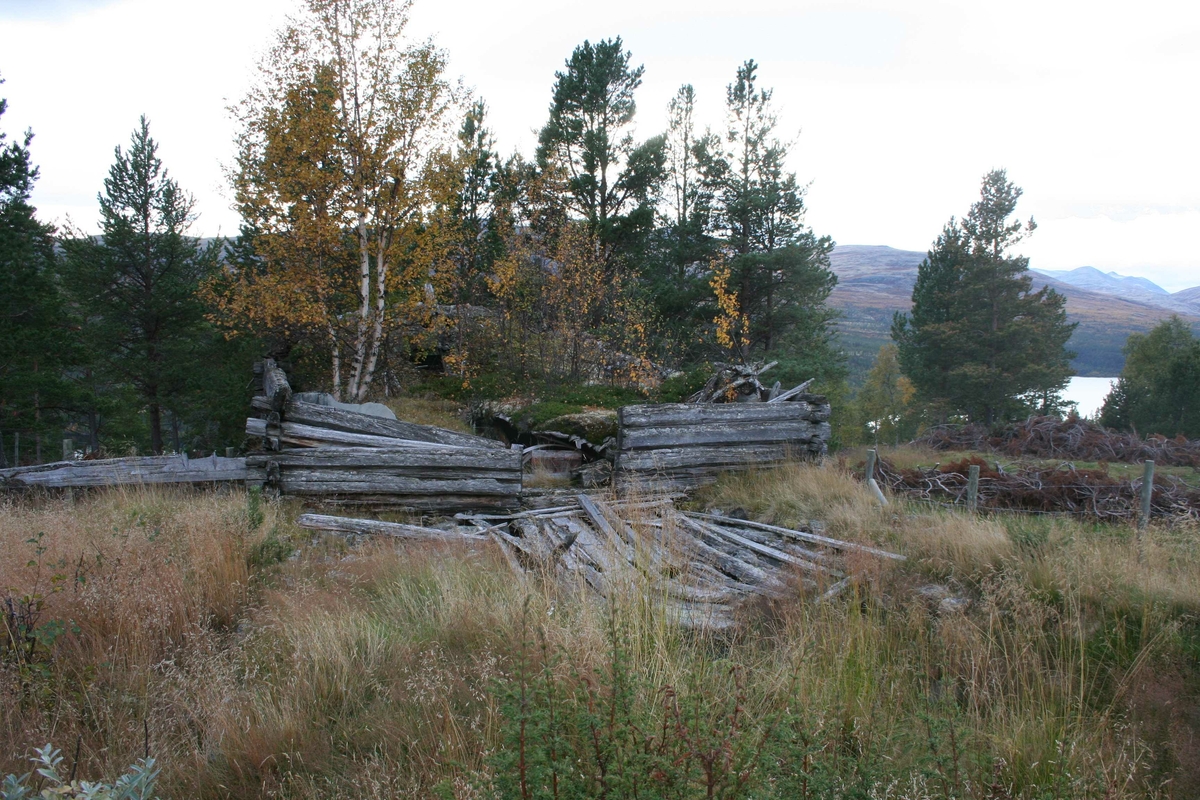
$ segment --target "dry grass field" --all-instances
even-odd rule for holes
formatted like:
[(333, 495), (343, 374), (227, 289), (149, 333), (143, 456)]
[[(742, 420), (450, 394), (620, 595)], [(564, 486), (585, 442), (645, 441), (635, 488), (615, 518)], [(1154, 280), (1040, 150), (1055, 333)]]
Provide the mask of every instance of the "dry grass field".
[(0, 774), (25, 770), (31, 749), (52, 741), (85, 778), (112, 777), (149, 750), (164, 769), (158, 788), (164, 797), (390, 798), (394, 797), (1187, 798), (1200, 793), (1200, 531), (1152, 529), (1144, 563), (1138, 563), (1129, 530), (1018, 516), (976, 519), (895, 506), (882, 511), (850, 476), (835, 467), (796, 466), (725, 480), (693, 502), (782, 524), (821, 518), (833, 536), (881, 545), (910, 556), (906, 563), (859, 562), (854, 590), (822, 604), (799, 593), (742, 609), (742, 625), (728, 632), (684, 630), (669, 622), (651, 587), (634, 586), (607, 605), (560, 583), (513, 576), (500, 554), (482, 546), (359, 544), (312, 536), (291, 524), (300, 508), (237, 492), (205, 493), (146, 489), (100, 492), (77, 498), (0, 499), (0, 584), (6, 627), (0, 649)]

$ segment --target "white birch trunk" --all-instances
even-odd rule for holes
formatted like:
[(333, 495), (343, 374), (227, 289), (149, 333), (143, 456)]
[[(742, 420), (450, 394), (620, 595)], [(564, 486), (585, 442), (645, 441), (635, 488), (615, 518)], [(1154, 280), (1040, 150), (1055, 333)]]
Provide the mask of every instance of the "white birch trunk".
[[(359, 213), (357, 227), (360, 255), (360, 305), (354, 345), (353, 373), (348, 388), (348, 396), (355, 398), (359, 396), (367, 345), (367, 323), (371, 307), (370, 262), (369, 239), (366, 227), (365, 213)], [(365, 204), (365, 200), (360, 197), (360, 202)]]
[(370, 349), (363, 378), (358, 388), (357, 402), (364, 402), (375, 372), (381, 347), (385, 311), (388, 265), (386, 255), (389, 245), (389, 237), (381, 235), (379, 246), (376, 256), (376, 286), (375, 311), (371, 334)]
[(327, 328), (330, 339), (332, 358), (332, 394), (335, 401), (341, 402), (342, 398), (341, 387), (341, 365), (340, 348), (335, 330), (333, 324), (327, 322)]

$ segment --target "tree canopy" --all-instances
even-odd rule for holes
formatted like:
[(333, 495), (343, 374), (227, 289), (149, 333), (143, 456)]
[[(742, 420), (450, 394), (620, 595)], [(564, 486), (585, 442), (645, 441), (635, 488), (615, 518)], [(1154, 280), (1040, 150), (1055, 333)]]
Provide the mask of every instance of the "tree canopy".
[(370, 393), (387, 335), (409, 322), (427, 298), (428, 266), (416, 257), (435, 156), (446, 136), (452, 89), (444, 77), (445, 55), (429, 42), (411, 43), (403, 36), (410, 4), (369, 0), (306, 0), (302, 14), (285, 27), (260, 67), (259, 83), (235, 110), (241, 126), (233, 184), (254, 258), (209, 288), (218, 318), (232, 330), (250, 329), (277, 339), (284, 349), (299, 341), (319, 341), (329, 354), (333, 394), (360, 402)]
[(942, 418), (953, 414), (988, 423), (1038, 410), (1051, 413), (1061, 406), (1061, 392), (1071, 374), (1071, 353), (1065, 348), (1075, 326), (1066, 320), (1065, 299), (1048, 287), (1033, 292), (1027, 258), (1011, 253), (1012, 248), (1036, 228), (1032, 219), (1024, 223), (1011, 219), (1022, 191), (1008, 180), (1005, 170), (993, 170), (984, 177), (980, 198), (962, 220), (951, 219), (920, 266), (913, 292), (911, 313), (895, 315), (892, 331), (904, 372), (912, 380), (920, 398)]
[(1147, 333), (1130, 335), (1124, 349), (1126, 360), (1121, 376), (1102, 406), (1100, 422), (1109, 427), (1136, 431), (1142, 435), (1159, 434), (1171, 437), (1182, 435), (1188, 438), (1200, 438), (1200, 341), (1180, 318), (1172, 316)]

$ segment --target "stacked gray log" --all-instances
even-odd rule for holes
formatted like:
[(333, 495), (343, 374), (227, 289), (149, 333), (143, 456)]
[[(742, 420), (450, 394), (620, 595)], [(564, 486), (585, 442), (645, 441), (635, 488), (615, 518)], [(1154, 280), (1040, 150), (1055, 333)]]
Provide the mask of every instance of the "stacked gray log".
[(295, 399), (281, 370), (269, 361), (263, 366), (264, 394), (254, 398), (252, 406), (264, 416), (247, 420), (246, 433), (262, 440), (262, 450), (246, 458), (247, 468), (262, 475), (263, 486), (283, 495), (301, 497), (326, 503), (397, 507), (425, 511), (442, 511), (466, 509), (510, 509), (519, 506), (522, 481), (521, 453), (497, 441), (432, 426), (420, 425)]
[(0, 485), (12, 488), (42, 487), (47, 489), (78, 487), (149, 484), (200, 484), (261, 479), (253, 470), (248, 470), (244, 459), (213, 456), (191, 460), (184, 454), (81, 461), (66, 461), (16, 469), (0, 470)]
[(715, 481), (721, 472), (777, 465), (790, 460), (813, 459), (825, 454), (830, 436), (830, 405), (824, 396), (802, 393), (785, 402), (757, 403), (638, 405), (619, 408), (618, 452), (614, 469), (618, 487), (643, 486), (654, 488), (684, 489)]

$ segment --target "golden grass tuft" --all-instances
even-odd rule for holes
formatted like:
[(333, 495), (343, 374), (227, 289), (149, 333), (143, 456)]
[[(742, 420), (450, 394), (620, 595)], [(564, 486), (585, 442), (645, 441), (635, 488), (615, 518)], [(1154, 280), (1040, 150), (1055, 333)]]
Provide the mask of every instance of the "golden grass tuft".
[(463, 406), (450, 400), (434, 397), (421, 397), (403, 396), (389, 398), (385, 403), (396, 415), (399, 420), (420, 424), (431, 425), (465, 433), (473, 433), (466, 420)]

